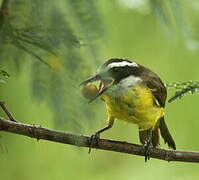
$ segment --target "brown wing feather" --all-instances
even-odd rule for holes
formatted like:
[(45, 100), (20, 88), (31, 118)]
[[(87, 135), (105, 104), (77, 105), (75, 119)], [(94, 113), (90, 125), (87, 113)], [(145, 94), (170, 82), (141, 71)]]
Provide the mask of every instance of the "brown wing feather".
[(148, 69), (144, 67), (141, 68), (145, 68), (145, 71), (143, 71), (143, 74), (142, 74), (144, 82), (148, 88), (152, 89), (152, 92), (155, 97), (162, 108), (163, 107), (165, 106), (165, 102), (167, 97), (167, 91), (165, 86), (162, 81), (157, 74)]

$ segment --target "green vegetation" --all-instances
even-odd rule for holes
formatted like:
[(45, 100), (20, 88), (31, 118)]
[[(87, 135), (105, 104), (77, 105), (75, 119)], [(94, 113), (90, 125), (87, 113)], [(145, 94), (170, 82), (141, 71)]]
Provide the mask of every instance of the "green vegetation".
[[(34, 124), (81, 134), (90, 135), (106, 124), (106, 114), (103, 101), (99, 100), (89, 103), (82, 96), (78, 85), (83, 80), (95, 72), (98, 66), (103, 63), (106, 59), (114, 57), (123, 57), (144, 65), (156, 72), (169, 87), (177, 87), (177, 93), (175, 88), (168, 88), (168, 99), (176, 97), (176, 101), (166, 104), (166, 120), (169, 128), (176, 142), (178, 150), (184, 150), (199, 151), (198, 139), (199, 115), (197, 111), (199, 107), (198, 94), (188, 95), (178, 100), (185, 92), (194, 92), (198, 87), (198, 70), (199, 42), (198, 31), (199, 3), (195, 0), (188, 1), (172, 0), (117, 0), (113, 1), (101, 0), (94, 1), (68, 0), (51, 1), (29, 0), (0, 0), (0, 82), (6, 80), (6, 83), (0, 84), (0, 100), (5, 101), (17, 120), (25, 123)], [(17, 135), (0, 132), (0, 167), (2, 180), (69, 179), (94, 179), (98, 180), (111, 179), (117, 180), (122, 179), (128, 180), (133, 179), (171, 179), (175, 180), (198, 179), (199, 168), (196, 164), (180, 163), (168, 163), (152, 159), (147, 164), (142, 157), (97, 150), (93, 150), (90, 156), (87, 148), (75, 148), (75, 147), (43, 141), (38, 141)], [(134, 125), (122, 123), (118, 121), (111, 130), (103, 134), (103, 137), (124, 141), (139, 143), (137, 129)], [(162, 140), (161, 147), (167, 149)], [(2, 110), (0, 116), (5, 116)], [(187, 82), (185, 83), (174, 83), (172, 82)]]

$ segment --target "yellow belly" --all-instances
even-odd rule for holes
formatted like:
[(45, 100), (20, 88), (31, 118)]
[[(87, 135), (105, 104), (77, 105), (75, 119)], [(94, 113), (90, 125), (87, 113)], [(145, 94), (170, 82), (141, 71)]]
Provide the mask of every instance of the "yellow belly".
[(157, 121), (160, 117), (164, 116), (164, 109), (157, 104), (155, 98), (152, 93), (150, 89), (138, 86), (129, 89), (120, 94), (104, 93), (102, 97), (106, 104), (107, 112), (109, 117), (111, 117), (128, 122), (137, 124), (140, 129), (141, 130), (145, 130), (154, 127)]

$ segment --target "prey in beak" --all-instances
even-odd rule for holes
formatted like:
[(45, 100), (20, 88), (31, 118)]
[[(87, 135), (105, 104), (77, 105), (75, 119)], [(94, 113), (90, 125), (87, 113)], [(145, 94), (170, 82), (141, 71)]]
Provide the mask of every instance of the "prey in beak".
[(101, 76), (98, 74), (84, 81), (79, 85), (82, 86), (82, 85), (85, 86), (90, 83), (98, 81), (100, 81), (100, 86), (99, 84), (98, 90), (96, 96), (89, 100), (91, 101), (88, 102), (92, 102), (93, 101), (102, 94), (109, 88), (114, 84), (114, 79), (111, 77), (105, 77)]

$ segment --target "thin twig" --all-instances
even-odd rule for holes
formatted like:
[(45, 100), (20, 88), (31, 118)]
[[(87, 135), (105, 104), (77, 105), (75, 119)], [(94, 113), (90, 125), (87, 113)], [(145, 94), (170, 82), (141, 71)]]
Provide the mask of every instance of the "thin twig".
[[(41, 127), (42, 126), (25, 124), (22, 123), (10, 121), (0, 117), (0, 131), (5, 131), (30, 137), (35, 138), (39, 140), (40, 139), (67, 144), (74, 145), (80, 147), (89, 147), (90, 143), (89, 142), (90, 137), (86, 136), (68, 133), (67, 133), (60, 131), (53, 130)], [(184, 151), (180, 151), (168, 150), (156, 148), (152, 148), (150, 152), (150, 157), (167, 161), (173, 161), (190, 162), (199, 163), (199, 152)], [(144, 152), (143, 151), (143, 147), (140, 145), (132, 144), (125, 142), (106, 139), (99, 139), (99, 140), (98, 144), (92, 144), (93, 148), (124, 153), (137, 155), (141, 156), (145, 156)]]
[(0, 102), (0, 105), (2, 109), (6, 114), (11, 121), (17, 122), (12, 114), (8, 109), (6, 106), (5, 102)]
[(22, 37), (23, 35), (22, 33), (20, 37), (20, 35), (17, 35), (17, 39), (23, 42), (39, 48), (44, 50), (56, 56), (58, 55), (54, 52), (54, 51), (49, 48), (51, 47), (46, 47), (45, 45), (35, 41), (32, 37), (32, 39), (26, 39)]
[(38, 55), (36, 53), (22, 45), (16, 38), (14, 42), (13, 40), (13, 45), (14, 45), (18, 48), (22, 49), (22, 50), (36, 58), (41, 62), (51, 68), (51, 65), (49, 64)]

